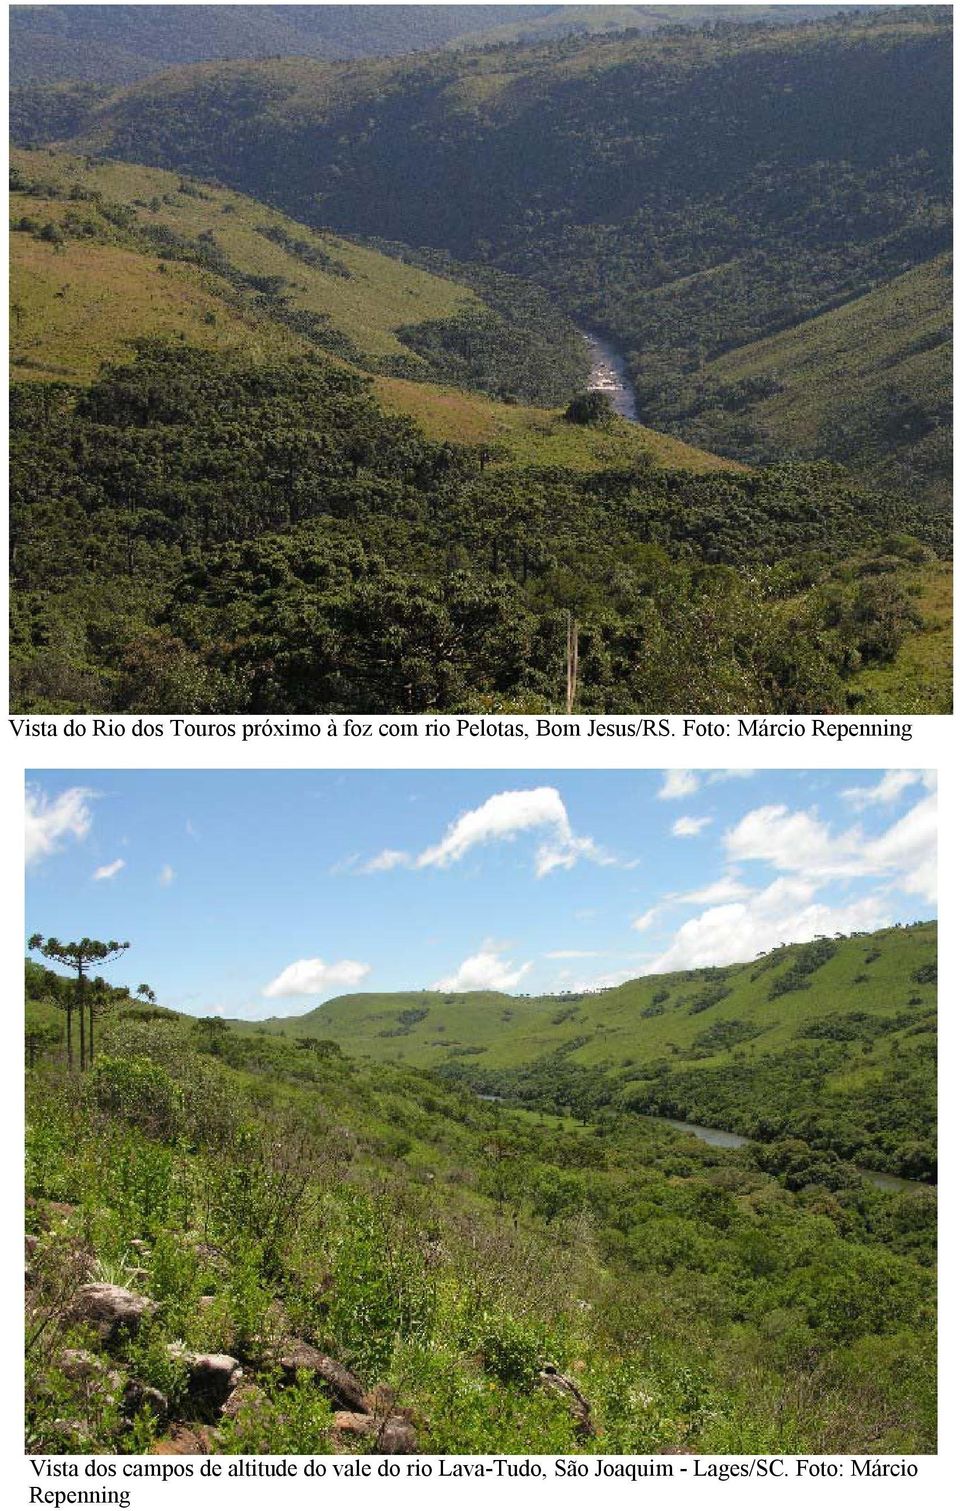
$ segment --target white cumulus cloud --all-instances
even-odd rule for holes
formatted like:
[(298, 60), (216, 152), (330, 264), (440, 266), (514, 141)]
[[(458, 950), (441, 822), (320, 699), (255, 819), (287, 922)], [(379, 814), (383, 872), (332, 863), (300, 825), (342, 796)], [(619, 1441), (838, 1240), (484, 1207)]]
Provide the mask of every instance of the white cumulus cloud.
[(316, 994), (338, 987), (355, 987), (370, 973), (371, 965), (346, 959), (328, 964), (319, 957), (296, 960), (282, 970), (279, 975), (262, 989), (262, 995), (269, 998)]
[(751, 810), (725, 837), (726, 851), (732, 860), (763, 861), (779, 870), (815, 873), (822, 875), (850, 874), (850, 860), (858, 839), (854, 833), (835, 837), (827, 825), (811, 812), (800, 811), (792, 812), (782, 803)]
[(31, 786), (26, 790), (25, 805), (25, 854), (27, 864), (31, 864), (61, 849), (65, 840), (83, 840), (90, 831), (93, 819), (89, 804), (92, 793), (83, 787), (70, 788), (51, 800), (39, 787)]
[(683, 816), (676, 820), (672, 827), (672, 833), (674, 837), (697, 837), (713, 820), (709, 817), (703, 817)]
[(921, 896), (926, 902), (935, 903), (937, 890), (937, 796), (932, 793), (919, 802), (885, 832), (864, 847), (863, 863), (876, 872), (895, 875), (897, 885), (907, 892)]
[(166, 864), (162, 866), (157, 878), (159, 885), (166, 887), (172, 885), (176, 874), (172, 865)]
[(356, 857), (335, 867), (334, 872), (343, 870), (358, 875), (367, 875), (390, 871), (399, 867), (411, 866), (414, 858), (407, 852), (394, 849), (386, 849), (365, 862), (359, 861)]
[(772, 805), (749, 812), (725, 837), (726, 851), (732, 860), (762, 860), (778, 871), (797, 874), (821, 884), (830, 879), (875, 876), (889, 877), (893, 884), (930, 902), (936, 899), (937, 796), (931, 791), (886, 831), (869, 839), (858, 826), (837, 834), (813, 812), (791, 812), (783, 805)]
[(664, 772), (664, 781), (658, 793), (659, 798), (665, 800), (671, 800), (683, 798), (694, 794), (699, 790), (700, 780), (698, 773), (688, 770), (679, 769)]
[(118, 858), (112, 862), (99, 867), (92, 873), (92, 880), (96, 881), (109, 880), (113, 880), (125, 867), (125, 860)]
[(730, 871), (718, 880), (703, 887), (678, 896), (675, 900), (681, 903), (691, 903), (703, 905), (709, 905), (741, 900), (749, 896), (752, 890), (741, 881), (735, 871)]
[(490, 944), (484, 944), (477, 953), (464, 959), (453, 973), (436, 981), (432, 989), (450, 992), (481, 991), (507, 991), (516, 986), (531, 968), (532, 962), (527, 962), (516, 967), (512, 961), (504, 959), (503, 952)]
[(402, 867), (418, 869), (449, 867), (464, 859), (476, 847), (497, 842), (508, 842), (525, 833), (539, 833), (542, 837), (535, 855), (535, 872), (539, 879), (558, 869), (570, 869), (582, 858), (604, 866), (617, 862), (589, 837), (575, 834), (560, 792), (553, 786), (495, 793), (478, 807), (465, 812), (449, 825), (441, 840), (414, 856), (402, 850), (386, 849), (367, 862), (349, 866), (358, 874), (372, 874)]
[(733, 902), (708, 909), (680, 926), (667, 950), (645, 967), (645, 975), (709, 965), (741, 962), (782, 943), (805, 943), (818, 934), (879, 929), (894, 922), (887, 899), (877, 894), (835, 905), (815, 900), (816, 883), (793, 876), (782, 876), (747, 901)]
[(862, 809), (871, 805), (884, 805), (893, 803), (909, 788), (925, 780), (925, 775), (922, 771), (906, 770), (891, 770), (884, 773), (875, 785), (868, 787), (856, 787), (843, 790), (842, 795), (855, 809)]
[(632, 924), (632, 928), (642, 932), (650, 928), (660, 914), (662, 910), (658, 904), (650, 908), (633, 920)]

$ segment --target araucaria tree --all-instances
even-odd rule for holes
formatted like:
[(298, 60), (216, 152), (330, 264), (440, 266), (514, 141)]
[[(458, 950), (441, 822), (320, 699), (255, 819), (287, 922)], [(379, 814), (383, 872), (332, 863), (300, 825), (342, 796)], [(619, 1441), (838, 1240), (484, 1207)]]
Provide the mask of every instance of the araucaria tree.
[[(66, 1005), (67, 1019), (67, 1043), (68, 1065), (73, 1066), (72, 1025), (72, 1014), (75, 1007), (79, 1015), (80, 1037), (80, 1070), (86, 1068), (87, 1060), (86, 1003), (88, 974), (91, 966), (100, 965), (117, 958), (129, 947), (129, 942), (110, 941), (106, 942), (86, 938), (65, 944), (54, 937), (45, 938), (35, 933), (29, 940), (29, 948), (38, 952), (47, 959), (70, 969), (77, 975), (72, 1004), (68, 998)], [(92, 1058), (93, 1033), (93, 1005), (91, 1001), (90, 1042)]]

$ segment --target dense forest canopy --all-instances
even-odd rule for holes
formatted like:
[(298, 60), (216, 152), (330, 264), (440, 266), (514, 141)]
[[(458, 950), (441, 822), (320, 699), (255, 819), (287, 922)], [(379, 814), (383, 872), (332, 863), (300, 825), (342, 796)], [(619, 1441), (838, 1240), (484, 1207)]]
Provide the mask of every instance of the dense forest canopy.
[(110, 368), (87, 390), (60, 383), (15, 385), (12, 412), (13, 685), (15, 706), (33, 712), (93, 707), (150, 712), (211, 709), (286, 712), (480, 709), (534, 711), (556, 707), (564, 677), (567, 615), (576, 615), (580, 638), (579, 708), (614, 711), (811, 711), (846, 707), (851, 678), (862, 666), (888, 662), (920, 621), (905, 582), (944, 545), (941, 528), (916, 506), (864, 491), (837, 468), (796, 464), (748, 474), (672, 472), (641, 460), (622, 470), (576, 473), (558, 468), (490, 469), (484, 448), (429, 442), (411, 421), (383, 414), (364, 380), (317, 354), (270, 363), (145, 340), (133, 362)]
[(626, 29), (655, 30), (666, 24), (696, 26), (743, 17), (783, 25), (808, 12), (829, 13), (834, 7), (775, 5), (742, 6), (408, 5), (275, 5), (154, 5), (16, 6), (11, 9), (11, 77), (17, 85), (83, 78), (109, 83), (129, 82), (173, 65), (223, 58), (295, 56), (341, 59), (402, 54), (479, 41), (499, 42)]

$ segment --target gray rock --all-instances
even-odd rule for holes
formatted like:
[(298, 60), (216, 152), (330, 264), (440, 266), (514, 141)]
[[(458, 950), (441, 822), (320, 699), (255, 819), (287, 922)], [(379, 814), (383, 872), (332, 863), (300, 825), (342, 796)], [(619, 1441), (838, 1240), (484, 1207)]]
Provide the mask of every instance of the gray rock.
[(252, 1382), (240, 1381), (232, 1390), (220, 1409), (221, 1416), (228, 1420), (234, 1420), (243, 1412), (249, 1409), (253, 1409), (266, 1402), (267, 1398), (264, 1392)]
[(238, 1360), (227, 1354), (198, 1354), (185, 1350), (181, 1345), (171, 1344), (167, 1350), (170, 1356), (183, 1362), (188, 1369), (188, 1391), (192, 1400), (206, 1407), (222, 1407), (242, 1378), (242, 1370)]
[(147, 1407), (159, 1420), (163, 1420), (169, 1415), (169, 1403), (165, 1395), (155, 1388), (135, 1379), (128, 1380), (121, 1399), (121, 1406), (125, 1413), (132, 1416)]
[(94, 1325), (104, 1342), (114, 1341), (123, 1334), (135, 1334), (144, 1318), (156, 1311), (156, 1303), (149, 1298), (109, 1283), (94, 1283), (82, 1286), (75, 1295), (71, 1313), (75, 1320), (89, 1322)]
[(343, 1409), (364, 1412), (366, 1408), (366, 1394), (360, 1381), (347, 1368), (302, 1340), (288, 1340), (279, 1359), (280, 1368), (289, 1381), (295, 1379), (299, 1372), (304, 1371), (312, 1375), (324, 1385), (334, 1405)]
[(102, 1360), (87, 1350), (75, 1348), (67, 1348), (62, 1351), (57, 1360), (57, 1365), (65, 1376), (72, 1381), (80, 1381), (92, 1378), (102, 1373), (107, 1368)]
[(411, 1423), (404, 1416), (392, 1415), (381, 1425), (376, 1442), (375, 1451), (380, 1454), (416, 1454), (419, 1450), (415, 1431)]

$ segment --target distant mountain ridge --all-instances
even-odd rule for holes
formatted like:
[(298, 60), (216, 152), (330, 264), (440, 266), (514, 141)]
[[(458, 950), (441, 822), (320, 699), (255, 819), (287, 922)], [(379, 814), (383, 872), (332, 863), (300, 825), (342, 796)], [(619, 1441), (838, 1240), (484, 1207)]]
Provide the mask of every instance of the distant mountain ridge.
[(13, 6), (10, 13), (11, 81), (16, 86), (80, 79), (107, 84), (129, 83), (172, 66), (219, 59), (295, 56), (335, 59), (393, 56), (452, 46), (504, 42), (629, 29), (654, 30), (664, 25), (694, 25), (737, 19), (785, 25), (806, 13), (825, 14), (836, 8), (827, 6), (668, 6), (482, 5), (273, 5)]
[[(79, 149), (189, 172), (231, 184), (317, 227), (443, 249), (460, 259), (520, 275), (543, 289), (570, 316), (616, 341), (651, 412), (681, 437), (745, 461), (762, 453), (773, 372), (737, 378), (720, 397), (670, 399), (737, 351), (794, 330), (849, 305), (949, 251), (951, 243), (951, 38), (948, 12), (936, 7), (807, 20), (799, 26), (580, 37), (345, 64), (303, 59), (195, 64), (104, 94), (93, 86), (20, 91), (13, 104), (18, 141), (74, 140)], [(942, 501), (949, 483), (949, 431), (941, 381), (906, 372), (907, 442), (899, 400), (887, 407), (881, 371), (888, 356), (875, 332), (864, 348), (876, 414), (847, 414), (863, 396), (826, 357), (798, 381), (833, 382), (835, 415), (816, 437), (817, 454), (857, 461), (850, 428), (870, 433), (872, 480)], [(810, 456), (789, 421), (777, 427), (776, 446)]]

